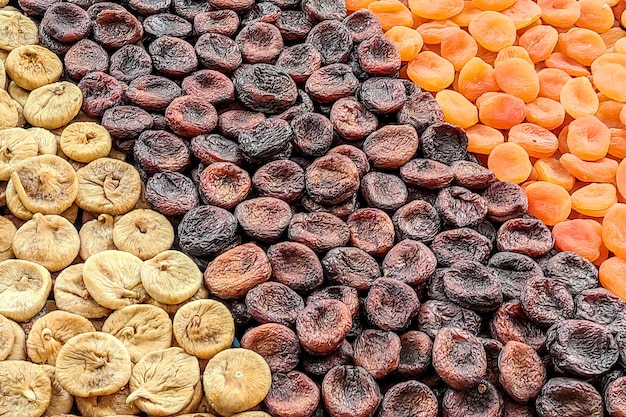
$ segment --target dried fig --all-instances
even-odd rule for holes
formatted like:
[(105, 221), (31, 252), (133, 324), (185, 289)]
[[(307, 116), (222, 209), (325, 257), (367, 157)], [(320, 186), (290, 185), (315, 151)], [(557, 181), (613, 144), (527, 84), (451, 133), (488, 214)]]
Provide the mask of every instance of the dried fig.
[(4, 89), (0, 89), (0, 129), (4, 129), (13, 128), (17, 127), (19, 123), (20, 115), (17, 108), (16, 103)]
[(48, 406), (50, 402), (52, 391), (51, 382), (45, 371), (40, 366), (24, 361), (12, 361), (0, 361), (0, 410), (1, 415), (8, 417), (38, 417), (42, 415)]
[(89, 417), (125, 416), (130, 417), (139, 414), (140, 410), (133, 404), (126, 404), (126, 399), (130, 392), (128, 384), (120, 390), (108, 395), (89, 397), (76, 397), (76, 403), (78, 410), (82, 416)]
[(74, 122), (64, 128), (60, 138), (59, 145), (65, 155), (76, 161), (84, 163), (88, 163), (98, 158), (106, 157), (110, 153), (112, 145), (112, 140), (110, 134), (104, 127), (97, 123), (91, 122)]
[(66, 125), (78, 114), (82, 106), (83, 96), (81, 90), (75, 85), (69, 82), (63, 81), (45, 85), (34, 90), (30, 94), (24, 106), (24, 116), (27, 122), (34, 126), (50, 129), (56, 129)]
[[(38, 155), (38, 146), (36, 141), (29, 131), (21, 128), (9, 128), (2, 129), (1, 122), (3, 116), (0, 116), (0, 180), (7, 181), (10, 179), (10, 171), (17, 163), (23, 160)], [(2, 90), (0, 90), (0, 114), (2, 114)]]
[(149, 259), (166, 250), (170, 249), (174, 241), (174, 230), (171, 224), (167, 218), (161, 214), (155, 211), (147, 209), (136, 209), (124, 215), (117, 220), (113, 228), (113, 242), (118, 249), (131, 253), (143, 260)]
[(106, 250), (112, 250), (116, 249), (113, 239), (113, 233), (114, 219), (111, 215), (105, 214), (100, 214), (98, 217), (83, 224), (79, 232), (80, 244), (79, 256), (84, 260), (96, 253)]
[(57, 55), (45, 47), (37, 45), (26, 45), (15, 48), (11, 51), (7, 57), (5, 65), (7, 74), (16, 85), (26, 90), (34, 90), (45, 85), (56, 82), (60, 79), (63, 71), (63, 64)]
[(34, 317), (37, 313), (44, 305), (52, 286), (52, 282), (50, 272), (40, 265), (30, 261), (10, 259), (0, 262), (0, 314), (10, 319), (17, 321), (26, 321)]
[(0, 33), (0, 50), (10, 51), (22, 45), (35, 45), (39, 43), (38, 29), (36, 24), (30, 18), (18, 11), (6, 10), (0, 10), (0, 25), (3, 29)]
[(14, 235), (17, 229), (13, 223), (8, 218), (0, 216), (0, 261), (8, 259), (14, 258), (12, 250), (12, 243)]
[(40, 365), (40, 366), (51, 380), (51, 395), (50, 402), (45, 411), (42, 417), (50, 417), (61, 414), (66, 414), (70, 412), (74, 404), (74, 397), (65, 390), (55, 379), (55, 367), (51, 365)]
[(49, 130), (37, 127), (31, 127), (26, 130), (32, 135), (35, 140), (37, 144), (38, 148), (38, 154), (41, 155), (47, 154), (48, 155), (53, 155), (62, 156), (57, 154), (58, 150), (58, 140), (56, 135)]
[(54, 298), (59, 309), (80, 315), (88, 319), (101, 318), (107, 316), (111, 310), (100, 305), (92, 298), (85, 285), (83, 279), (83, 272), (84, 264), (77, 264), (75, 265), (70, 265), (58, 274), (54, 283)]

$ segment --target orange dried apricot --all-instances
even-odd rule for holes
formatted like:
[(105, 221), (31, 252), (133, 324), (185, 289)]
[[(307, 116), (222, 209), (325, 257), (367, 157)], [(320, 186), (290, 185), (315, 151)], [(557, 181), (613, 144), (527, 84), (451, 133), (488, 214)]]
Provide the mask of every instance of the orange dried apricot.
[(570, 153), (564, 153), (559, 159), (560, 162), (566, 170), (580, 181), (589, 182), (605, 182), (609, 183), (613, 181), (615, 177), (618, 165), (618, 162), (612, 159), (605, 158), (595, 161), (585, 161)]
[(607, 64), (618, 64), (625, 68), (626, 68), (626, 55), (619, 53), (614, 52), (610, 52), (601, 56), (594, 60), (592, 64), (590, 65), (591, 73), (595, 76), (596, 71), (602, 67)]
[(626, 68), (620, 64), (612, 63), (608, 63), (601, 66), (597, 67), (593, 74), (593, 83), (597, 89), (611, 99), (626, 103), (626, 89), (624, 89), (624, 85), (626, 85)]
[(517, 30), (523, 29), (528, 27), (536, 22), (538, 22), (542, 14), (541, 8), (532, 0), (518, 0), (509, 7), (501, 11), (502, 14), (509, 17), (513, 20)]
[(421, 51), (415, 59), (409, 62), (407, 69), (407, 74), (411, 80), (424, 90), (434, 92), (442, 90), (451, 85), (454, 80), (455, 73), (454, 66), (446, 59), (431, 51)]
[(570, 251), (578, 254), (591, 262), (597, 260), (600, 256), (600, 249), (602, 245), (602, 227), (596, 220), (582, 219), (573, 219), (555, 224), (552, 230), (552, 233), (555, 240), (555, 247), (560, 251)]
[(612, 206), (605, 214), (602, 222), (603, 228), (602, 235), (603, 241), (607, 248), (620, 258), (626, 259), (626, 204), (618, 203)]
[(447, 19), (460, 13), (463, 9), (463, 0), (439, 0), (435, 2), (428, 0), (408, 0), (408, 4), (413, 14), (426, 19)]
[(542, 20), (547, 23), (555, 27), (566, 28), (573, 26), (580, 17), (581, 15), (581, 9), (578, 0), (537, 0), (537, 5), (542, 9)]
[(468, 31), (481, 46), (490, 51), (497, 52), (503, 48), (514, 44), (517, 36), (515, 24), (511, 18), (495, 11), (486, 10), (480, 13), (472, 18), (468, 26)]
[(535, 100), (526, 104), (526, 118), (529, 122), (534, 123), (549, 130), (555, 129), (561, 125), (565, 118), (565, 110), (559, 101), (544, 97), (539, 97)]
[(598, 119), (608, 127), (612, 128), (622, 129), (626, 127), (620, 118), (620, 114), (624, 107), (624, 103), (619, 102), (612, 100), (605, 100), (599, 102), (598, 110), (595, 115)]
[(612, 46), (616, 52), (622, 54), (626, 54), (626, 37), (620, 37), (620, 38), (616, 40)]
[(573, 59), (566, 56), (560, 52), (553, 52), (544, 62), (546, 67), (553, 68), (557, 68), (561, 69), (570, 75), (575, 77), (582, 76), (587, 76), (592, 73), (583, 65), (579, 63)]
[(409, 9), (399, 0), (378, 0), (369, 3), (366, 7), (376, 16), (380, 23), (383, 30), (385, 31), (395, 26), (413, 26), (413, 15)]
[(494, 74), (499, 87), (505, 92), (520, 98), (527, 103), (536, 99), (540, 90), (539, 78), (533, 64), (521, 58), (509, 58), (495, 64), (495, 70)]
[(478, 51), (478, 45), (471, 35), (461, 29), (452, 29), (452, 28), (445, 32), (441, 41), (440, 52), (441, 56), (449, 61), (453, 64), (455, 71), (459, 71), (471, 58), (475, 57)]
[(478, 123), (466, 129), (466, 134), (468, 138), (468, 151), (479, 154), (488, 154), (498, 145), (504, 142), (504, 135), (497, 129)]
[(520, 123), (524, 120), (526, 111), (525, 104), (523, 100), (508, 93), (492, 92), (481, 94), (481, 96), (475, 101), (479, 111), (479, 120), (485, 125), (499, 129), (508, 129)]
[(468, 128), (474, 125), (478, 122), (478, 112), (476, 106), (468, 100), (461, 94), (453, 90), (445, 89), (436, 93), (435, 98), (442, 110), (444, 115), (444, 120), (450, 123), (457, 125), (462, 128)]
[(626, 158), (626, 129), (610, 128), (611, 138), (608, 151), (608, 154), (615, 158), (622, 159)]
[(579, 158), (586, 161), (594, 161), (605, 157), (608, 151), (611, 137), (609, 128), (594, 115), (587, 115), (574, 120), (568, 125), (567, 141), (567, 145), (570, 152)]
[(514, 143), (505, 142), (496, 146), (491, 152), (488, 157), (487, 165), (490, 170), (492, 170), (500, 181), (506, 181), (519, 184), (527, 180), (532, 170), (532, 165), (530, 161), (528, 153), (520, 146)]
[(516, 0), (471, 0), (474, 5), (480, 9), (483, 10), (501, 11), (502, 10), (512, 6)]
[(536, 181), (525, 188), (525, 193), (528, 199), (528, 213), (543, 221), (546, 225), (551, 226), (566, 220), (570, 214), (571, 210), (571, 202), (569, 193), (560, 186), (544, 181)]
[(506, 47), (497, 52), (496, 58), (494, 62), (494, 66), (503, 61), (510, 58), (520, 58), (526, 60), (529, 64), (534, 65), (534, 64), (526, 50), (520, 46), (513, 45), (513, 46)]
[(433, 45), (440, 44), (447, 31), (451, 29), (459, 29), (459, 26), (450, 19), (444, 19), (442, 20), (435, 20), (421, 24), (421, 25), (415, 29), (420, 33), (425, 44), (429, 45)]
[(556, 135), (549, 130), (533, 123), (520, 123), (510, 128), (508, 134), (508, 142), (516, 143), (525, 149), (530, 156), (536, 158), (547, 158), (553, 155), (558, 148), (558, 140)]
[(532, 61), (536, 63), (543, 61), (551, 56), (558, 42), (558, 31), (550, 25), (537, 25), (526, 30), (519, 38), (518, 42), (520, 46), (527, 50)]
[(622, 197), (626, 197), (626, 163), (623, 159), (618, 165), (615, 176), (615, 183), (619, 192)]
[(560, 93), (560, 101), (566, 112), (576, 119), (587, 115), (593, 115), (598, 111), (599, 105), (599, 100), (593, 86), (587, 77), (578, 77), (568, 80), (563, 86)]
[(533, 166), (537, 173), (537, 179), (543, 181), (549, 182), (560, 186), (568, 191), (572, 189), (577, 179), (569, 173), (560, 163), (558, 159), (551, 157), (553, 158), (546, 158), (538, 159)]
[(607, 183), (591, 183), (579, 189), (571, 194), (571, 199), (572, 209), (582, 214), (594, 217), (600, 217), (604, 216), (606, 212), (613, 204), (617, 203), (617, 191), (614, 185)]
[(369, 4), (370, 4), (376, 1), (377, 0), (345, 0), (347, 10), (350, 11), (354, 11), (365, 8), (368, 8)]
[(474, 101), (483, 94), (489, 92), (496, 92), (500, 90), (495, 78), (495, 71), (493, 67), (480, 58), (476, 57), (470, 59), (461, 69), (456, 80), (456, 89), (470, 101)]
[(599, 267), (599, 281), (602, 286), (626, 302), (626, 260), (619, 257), (612, 257), (601, 263)]
[(598, 33), (604, 33), (611, 29), (615, 18), (612, 10), (605, 0), (579, 0), (581, 14), (579, 18), (576, 22), (576, 26), (588, 29)]
[(618, 116), (621, 123), (625, 125), (626, 125), (626, 106), (624, 106), (620, 111), (619, 116)]
[(471, 19), (476, 15), (483, 11), (475, 6), (471, 0), (465, 0), (463, 3), (463, 10), (458, 14), (449, 18), (460, 27), (467, 27)]
[(568, 147), (567, 146), (567, 135), (569, 131), (569, 128), (566, 124), (560, 131), (558, 135), (559, 147), (558, 149), (561, 154), (569, 153), (570, 152)]
[(414, 29), (404, 26), (393, 26), (383, 34), (384, 36), (394, 44), (398, 50), (402, 61), (410, 61), (416, 58), (419, 53), (422, 49), (424, 42), (419, 32)]
[(556, 68), (543, 68), (538, 73), (540, 88), (539, 96), (550, 98), (554, 100), (560, 100), (560, 94), (563, 87), (572, 77), (563, 70)]
[(560, 34), (557, 46), (564, 55), (583, 65), (588, 66), (597, 58), (606, 52), (606, 46), (599, 34), (591, 30), (579, 27), (575, 27), (566, 32)]

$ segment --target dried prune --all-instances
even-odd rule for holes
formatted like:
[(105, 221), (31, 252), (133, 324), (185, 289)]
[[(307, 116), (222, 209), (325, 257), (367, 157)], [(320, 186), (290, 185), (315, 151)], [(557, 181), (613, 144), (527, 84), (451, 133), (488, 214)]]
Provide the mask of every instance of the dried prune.
[(346, 26), (350, 33), (354, 42), (359, 43), (373, 36), (382, 34), (382, 28), (380, 22), (370, 10), (366, 9), (362, 9), (352, 13), (342, 21), (345, 26)]
[(260, 323), (277, 323), (289, 326), (293, 325), (300, 311), (304, 309), (305, 305), (304, 300), (295, 291), (283, 284), (276, 282), (265, 282), (254, 286), (246, 295), (245, 301), (249, 315)]
[(152, 72), (152, 60), (146, 50), (142, 46), (136, 45), (125, 45), (113, 53), (110, 59), (109, 74), (118, 80), (129, 83), (138, 78), (143, 76), (148, 75)]
[(534, 322), (540, 326), (548, 327), (558, 322), (566, 319), (573, 318), (575, 309), (574, 301), (568, 288), (562, 283), (553, 279), (541, 277), (536, 277), (526, 281), (519, 295), (521, 305), (529, 318)]
[(469, 228), (459, 228), (440, 232), (434, 239), (431, 245), (431, 250), (435, 255), (440, 266), (450, 266), (452, 263), (465, 260), (473, 260), (482, 263), (486, 263), (492, 250), (492, 245), (490, 240), (481, 234)]
[(463, 307), (471, 309), (475, 311), (484, 312), (492, 311), (498, 308), (503, 299), (502, 294), (502, 289), (500, 281), (491, 273), (487, 267), (476, 261), (461, 261), (452, 264), (443, 274), (444, 291), (450, 300)]
[(296, 320), (296, 331), (301, 344), (307, 351), (319, 355), (329, 354), (339, 346), (349, 332), (352, 325), (352, 317), (347, 306), (340, 301), (329, 299), (324, 299), (311, 302), (304, 309), (300, 311)]
[(144, 32), (155, 37), (166, 36), (170, 36), (184, 38), (192, 34), (193, 28), (191, 23), (182, 17), (169, 13), (158, 13), (145, 18), (143, 22)]
[(357, 417), (365, 417), (372, 416), (380, 404), (382, 397), (379, 386), (371, 375), (364, 369), (357, 366), (344, 365), (332, 368), (325, 376), (322, 383), (322, 396), (326, 410), (328, 411), (331, 417), (344, 417), (348, 416)]
[[(367, 109), (376, 114), (389, 114), (398, 111), (404, 104), (406, 100), (406, 94), (404, 85), (399, 79), (389, 78), (371, 78), (363, 82), (359, 91), (359, 100)], [(411, 127), (413, 131), (412, 125), (406, 125)]]
[(504, 347), (499, 355), (498, 366), (500, 373), (500, 383), (509, 396), (516, 401), (524, 403), (535, 398), (539, 393), (546, 380), (546, 369), (541, 359), (535, 350), (526, 344), (514, 341), (509, 341)]
[(361, 140), (376, 130), (378, 126), (378, 119), (373, 113), (369, 111), (358, 101), (353, 97), (346, 97), (338, 100), (333, 104), (330, 113), (330, 119), (334, 128), (341, 136), (347, 140)]
[(540, 266), (531, 258), (525, 255), (509, 252), (496, 252), (488, 261), (487, 266), (502, 284), (502, 291), (505, 299), (520, 298), (521, 292), (527, 282), (534, 278), (539, 278), (543, 277), (543, 272)]
[(357, 193), (355, 193), (343, 202), (335, 205), (329, 205), (317, 203), (306, 194), (305, 193), (300, 202), (303, 209), (308, 212), (327, 212), (336, 216), (345, 221), (353, 212), (359, 208), (359, 202), (357, 198)]
[(72, 45), (71, 43), (64, 43), (57, 40), (47, 33), (44, 26), (39, 26), (38, 34), (39, 38), (39, 43), (45, 47), (59, 56), (61, 56), (68, 52)]
[(276, 159), (284, 159), (284, 153), (290, 153), (292, 136), (293, 138), (293, 133), (288, 122), (284, 120), (271, 118), (273, 119), (265, 119), (252, 129), (242, 132), (239, 136), (238, 140), (244, 159), (250, 163), (258, 165)]
[(485, 350), (480, 340), (473, 334), (465, 330), (452, 327), (444, 327), (439, 330), (436, 335), (433, 343), (432, 362), (433, 367), (437, 373), (447, 385), (456, 390), (464, 390), (470, 388), (482, 380), (486, 373), (486, 367), (487, 363)]
[(626, 415), (626, 377), (621, 377), (608, 384), (604, 391), (604, 397), (606, 409), (610, 416), (614, 416), (617, 417)]
[(321, 67), (322, 59), (320, 52), (311, 44), (297, 44), (283, 49), (276, 61), (276, 66), (280, 68), (286, 73), (291, 76), (294, 81), (298, 83), (305, 82), (313, 72)]
[[(83, 95), (82, 110), (87, 116), (103, 116), (106, 111), (121, 103), (125, 95), (125, 87), (117, 80), (104, 72), (98, 71), (94, 71), (85, 75), (78, 84)], [(145, 124), (145, 115), (142, 115), (141, 122)], [(80, 42), (87, 42), (86, 39)]]
[(329, 119), (318, 113), (306, 112), (296, 116), (291, 120), (290, 125), (293, 132), (293, 141), (295, 149), (302, 155), (315, 157), (324, 155), (331, 146), (333, 139), (333, 126)]
[(425, 243), (431, 242), (440, 231), (440, 220), (439, 215), (434, 207), (427, 202), (422, 200), (414, 200), (397, 209), (392, 218), (398, 239), (410, 239)]
[(468, 140), (464, 130), (457, 126), (444, 122), (437, 122), (427, 127), (420, 136), (421, 143), (421, 147), (424, 157), (432, 159), (449, 165), (457, 161), (463, 160), (467, 158), (467, 148)]
[(448, 389), (445, 393), (442, 402), (442, 407), (443, 415), (450, 417), (497, 417), (502, 415), (503, 400), (499, 392), (492, 384), (487, 381), (482, 381), (477, 385), (462, 391), (452, 389)]
[(242, 57), (244, 61), (251, 64), (262, 63), (272, 63), (278, 56), (284, 47), (282, 37), (279, 30), (273, 24), (262, 22), (256, 22), (244, 26), (238, 34), (235, 40), (239, 47)]
[(516, 218), (504, 222), (498, 231), (496, 242), (499, 250), (525, 254), (531, 257), (538, 257), (543, 255), (550, 251), (554, 245), (554, 239), (549, 229), (544, 223), (537, 219), (531, 218)]
[(288, 236), (290, 240), (304, 244), (317, 252), (325, 252), (337, 247), (344, 246), (348, 243), (350, 236), (350, 232), (345, 222), (330, 213), (297, 213), (291, 219), (288, 231)]
[(401, 65), (400, 55), (394, 44), (381, 34), (370, 37), (359, 44), (358, 49), (358, 60), (361, 67), (367, 74), (373, 77), (395, 76), (400, 69)]
[(366, 174), (361, 181), (361, 194), (368, 205), (372, 207), (384, 210), (395, 210), (405, 204), (408, 197), (408, 192), (405, 183), (398, 177), (394, 175), (380, 172), (373, 171)]
[(348, 217), (347, 222), (351, 235), (350, 241), (352, 245), (365, 251), (371, 255), (376, 256), (384, 256), (393, 246), (395, 234), (394, 227), (390, 217), (386, 213), (381, 210), (372, 208), (357, 209)]
[(322, 260), (324, 274), (331, 283), (350, 286), (360, 291), (369, 289), (376, 280), (381, 276), (381, 272), (376, 260), (364, 251), (354, 247), (339, 247), (330, 250)]
[(191, 209), (199, 205), (199, 197), (196, 189), (191, 179), (184, 175), (177, 172), (165, 172), (158, 173), (149, 178), (146, 184), (145, 197), (146, 201), (157, 211), (167, 216), (181, 216)]
[(382, 263), (383, 277), (395, 279), (410, 285), (417, 286), (426, 282), (434, 272), (437, 265), (437, 259), (430, 249), (423, 243), (409, 239), (405, 239), (396, 244), (386, 255)]
[(197, 14), (193, 19), (193, 26), (195, 33), (201, 35), (205, 33), (215, 33), (230, 37), (236, 33), (240, 22), (239, 17), (235, 11), (226, 9), (224, 10), (220, 10), (208, 11)]
[(59, 0), (18, 0), (19, 7), (21, 8), (26, 15), (30, 17), (35, 16), (43, 16), (47, 9)]
[(192, 22), (198, 14), (212, 10), (212, 6), (208, 1), (204, 0), (172, 0), (173, 9), (176, 14)]
[(167, 11), (169, 8), (172, 0), (128, 0), (127, 2), (130, 8), (138, 12), (140, 15), (147, 16)]
[[(247, 107), (253, 110), (273, 114), (281, 113), (286, 110), (295, 103), (298, 97), (298, 91), (295, 83), (291, 77), (279, 67), (268, 64), (254, 64), (250, 65), (244, 65), (235, 71), (234, 76), (234, 84), (238, 99)], [(198, 48), (199, 40), (195, 47)], [(212, 35), (208, 34), (203, 36)]]
[(494, 314), (490, 323), (490, 328), (491, 336), (504, 344), (510, 341), (516, 341), (524, 343), (539, 351), (544, 347), (546, 341), (546, 337), (542, 329), (532, 323), (524, 311), (520, 302), (516, 300), (504, 302)]
[(412, 330), (400, 335), (401, 347), (400, 358), (396, 372), (400, 376), (413, 378), (421, 376), (427, 371), (430, 365), (432, 354), (432, 341), (427, 334), (419, 331)]
[(135, 79), (129, 84), (127, 95), (128, 99), (134, 104), (148, 111), (156, 111), (165, 110), (170, 103), (176, 98), (180, 96), (182, 92), (181, 88), (173, 81), (163, 76), (150, 75), (146, 75)]
[(449, 301), (428, 300), (421, 305), (418, 315), (418, 320), (419, 330), (434, 338), (440, 329), (446, 327), (453, 327), (463, 329), (475, 334), (477, 334), (481, 325), (481, 319), (479, 315), (472, 311), (461, 307)]
[(320, 392), (318, 386), (307, 376), (303, 373), (298, 371), (293, 371), (286, 374), (280, 373), (276, 373), (272, 375), (272, 383), (268, 394), (264, 401), (267, 408), (271, 415), (278, 417), (299, 417), (310, 416), (315, 410), (318, 404), (320, 397)]
[(339, 347), (334, 351), (328, 355), (322, 356), (314, 356), (309, 354), (305, 354), (302, 363), (302, 369), (309, 375), (320, 377), (324, 377), (330, 370), (336, 366), (352, 364), (352, 360), (354, 354), (352, 345), (347, 340), (343, 340)]
[(321, 21), (322, 20), (340, 20), (345, 18), (347, 14), (346, 4), (340, 0), (302, 0), (302, 8), (311, 20)]
[(251, 188), (251, 180), (247, 171), (230, 162), (216, 162), (211, 164), (200, 173), (199, 184), (199, 191), (206, 201), (210, 204), (230, 210), (245, 199)]
[(427, 127), (436, 123), (443, 122), (444, 119), (443, 112), (431, 93), (427, 92), (417, 92), (408, 95), (404, 105), (398, 112), (397, 119), (399, 123), (407, 124), (411, 124), (421, 136)]
[(598, 285), (598, 270), (591, 262), (574, 252), (560, 252), (548, 260), (546, 268), (546, 275), (551, 278), (559, 281), (565, 284), (573, 294), (578, 294), (584, 290), (596, 288)]
[(199, 135), (191, 139), (191, 150), (194, 156), (199, 159), (202, 163), (209, 164), (220, 162), (229, 162), (240, 166), (243, 162), (243, 156), (237, 143), (227, 139), (217, 134), (211, 134), (207, 135)]
[(268, 364), (272, 372), (288, 372), (294, 369), (298, 365), (300, 354), (300, 345), (297, 336), (290, 328), (280, 324), (272, 323), (258, 325), (248, 330), (241, 339), (241, 344), (242, 348), (253, 350), (262, 356)]
[(353, 43), (350, 33), (344, 24), (336, 20), (325, 20), (314, 26), (309, 33), (306, 39), (306, 43), (311, 44), (320, 52), (323, 65), (327, 65), (347, 62)]
[(76, 42), (87, 37), (91, 31), (91, 21), (86, 11), (79, 6), (72, 3), (64, 2), (59, 2), (53, 4), (46, 10), (40, 25), (44, 27), (45, 31), (59, 42), (70, 43)]
[(537, 414), (541, 417), (559, 417), (563, 416), (574, 417), (603, 416), (604, 412), (602, 398), (599, 392), (589, 383), (571, 378), (558, 377), (550, 379), (543, 387), (536, 401), (536, 408)]
[(618, 361), (619, 353), (617, 344), (610, 331), (603, 326), (587, 320), (564, 320), (554, 324), (546, 333), (546, 346), (551, 356), (552, 361), (556, 368), (584, 377), (596, 376), (606, 372)]
[(479, 191), (485, 189), (496, 180), (495, 173), (479, 164), (471, 161), (457, 161), (452, 164), (453, 181), (455, 185), (461, 186), (473, 191)]
[(317, 159), (306, 169), (305, 176), (305, 186), (307, 195), (313, 200), (321, 204), (337, 204), (346, 200), (358, 190), (359, 186), (359, 175), (355, 164), (348, 158), (342, 155), (336, 154), (330, 154)]
[(486, 200), (488, 212), (487, 217), (491, 220), (497, 222), (503, 222), (520, 216), (526, 212), (528, 208), (528, 199), (523, 189), (518, 185), (513, 183), (496, 181), (492, 184), (482, 193), (482, 197)]
[(417, 150), (419, 141), (418, 136), (414, 128), (409, 125), (387, 125), (377, 130), (368, 136), (363, 144), (363, 149), (373, 167), (385, 170), (393, 170), (401, 167), (411, 160), (414, 156)]
[(126, 10), (106, 9), (99, 11), (92, 23), (93, 35), (94, 40), (104, 47), (112, 49), (123, 47), (125, 45), (133, 44), (139, 41), (143, 36), (143, 26), (136, 17)]
[(152, 59), (155, 70), (167, 76), (176, 77), (185, 75), (195, 71), (198, 65), (198, 58), (192, 45), (186, 41), (182, 39), (170, 36), (161, 36), (154, 40), (148, 47), (148, 51)]
[(435, 206), (445, 223), (454, 227), (465, 227), (477, 224), (483, 220), (487, 213), (487, 203), (481, 196), (462, 187), (456, 186), (452, 186), (439, 191)]
[(307, 80), (305, 86), (306, 93), (310, 95), (312, 99), (319, 103), (331, 103), (343, 97), (350, 96), (356, 92), (359, 82), (348, 65), (337, 63), (322, 67), (311, 74)]
[(216, 126), (218, 118), (216, 110), (211, 103), (201, 96), (184, 95), (174, 99), (165, 110), (165, 121), (168, 127), (175, 133), (184, 137), (191, 137), (211, 132)]
[(183, 79), (181, 86), (184, 93), (192, 96), (199, 97), (208, 102), (214, 105), (221, 105), (233, 101), (235, 95), (233, 82), (227, 76), (217, 71), (211, 70), (199, 70)]
[[(234, 213), (236, 218), (245, 235), (251, 238), (264, 242), (273, 242), (280, 238), (283, 233), (287, 228), (291, 219), (292, 213), (291, 207), (285, 201), (272, 197), (259, 197), (243, 201), (236, 206)], [(212, 166), (209, 166), (205, 172)]]
[(142, 133), (135, 142), (133, 153), (135, 159), (140, 165), (143, 170), (150, 174), (161, 172), (172, 171), (181, 172), (187, 169), (191, 162), (191, 153), (185, 142), (179, 137), (173, 134), (163, 130), (147, 130)]
[(419, 311), (420, 305), (417, 295), (411, 287), (404, 283), (395, 279), (389, 278), (379, 278), (372, 285), (364, 302), (364, 306), (368, 321), (378, 328), (385, 330), (402, 330), (408, 328), (412, 321)]
[(429, 159), (416, 158), (409, 161), (400, 167), (400, 175), (407, 184), (418, 187), (422, 187), (428, 189), (441, 189), (449, 186), (453, 179), (453, 173), (451, 168), (447, 165), (437, 161)]
[(336, 146), (329, 150), (327, 154), (339, 154), (348, 157), (356, 166), (360, 177), (364, 176), (370, 170), (370, 166), (367, 157), (363, 151), (355, 146), (345, 144), (343, 145)]
[(359, 313), (360, 301), (356, 289), (348, 286), (340, 285), (338, 286), (330, 286), (317, 290), (309, 295), (307, 298), (307, 304), (314, 301), (326, 299), (334, 299), (343, 302), (348, 308), (353, 318)]
[(216, 70), (229, 73), (238, 68), (242, 63), (242, 58), (240, 49), (236, 42), (228, 37), (218, 33), (213, 33), (209, 32), (202, 35), (197, 39), (195, 46), (195, 50), (199, 61), (202, 66), (208, 69)]
[(400, 359), (401, 344), (399, 336), (393, 332), (380, 330), (366, 329), (358, 336), (354, 342), (354, 364), (363, 368), (368, 372), (376, 379), (380, 379), (394, 371), (397, 367)]
[(65, 70), (70, 77), (80, 80), (88, 73), (94, 71), (107, 72), (109, 65), (109, 57), (105, 50), (98, 44), (88, 39), (84, 39), (79, 41), (69, 49), (64, 58)]
[(606, 289), (602, 288), (595, 288), (580, 292), (576, 297), (575, 301), (576, 309), (575, 318), (592, 321), (607, 327), (607, 329), (613, 333), (617, 333), (626, 332), (626, 303)]
[(103, 114), (101, 123), (110, 133), (114, 137), (121, 139), (136, 139), (144, 130), (152, 128), (153, 120), (150, 114), (141, 108), (133, 106), (115, 106), (106, 110)]
[(252, 178), (252, 183), (258, 195), (277, 198), (290, 203), (299, 199), (304, 191), (304, 172), (302, 168), (294, 162), (289, 160), (278, 160), (267, 163), (257, 170)]
[(378, 410), (379, 417), (406, 417), (410, 416), (431, 417), (436, 417), (438, 412), (438, 404), (436, 396), (428, 386), (420, 382), (411, 380), (395, 384), (387, 390)]
[(305, 293), (310, 292), (319, 286), (323, 280), (323, 272), (321, 264), (314, 252), (309, 248), (302, 244), (294, 242), (281, 242), (269, 247), (267, 254), (271, 262), (273, 276), (276, 280), (288, 286), (298, 292)]
[(235, 218), (230, 212), (218, 207), (206, 205), (197, 207), (190, 210), (186, 213), (178, 227), (179, 244), (182, 251), (188, 254), (199, 256), (209, 256), (219, 253), (228, 247), (235, 240), (237, 231), (237, 223)]

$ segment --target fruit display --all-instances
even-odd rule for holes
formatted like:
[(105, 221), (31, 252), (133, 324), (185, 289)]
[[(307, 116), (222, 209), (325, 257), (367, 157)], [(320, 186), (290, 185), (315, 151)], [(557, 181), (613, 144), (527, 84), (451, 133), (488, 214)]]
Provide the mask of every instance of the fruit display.
[[(598, 160), (617, 173), (620, 163), (582, 138), (606, 121), (572, 103), (598, 86), (581, 75), (561, 90), (568, 130), (581, 132), (562, 155), (580, 174), (548, 182), (538, 172), (554, 170), (558, 149), (537, 136), (531, 119), (512, 122), (508, 116), (529, 106), (541, 95), (524, 83), (538, 74), (517, 48), (517, 16), (543, 6), (546, 26), (555, 27), (545, 1), (473, 1), (319, 0), (130, 0), (122, 2), (22, 0), (0, 6), (0, 59), (0, 191), (0, 415), (106, 417), (114, 415), (259, 417), (428, 416), (626, 416), (626, 313), (621, 252), (622, 203), (613, 205), (600, 221), (583, 218), (567, 220), (574, 206), (592, 218), (615, 176), (594, 165)], [(482, 71), (495, 70), (493, 90), (482, 92), (460, 75), (470, 61)], [(556, 51), (567, 58), (566, 45), (580, 41), (574, 32)], [(576, 241), (577, 232), (590, 235), (589, 245)], [(577, 179), (590, 185), (575, 190)]]

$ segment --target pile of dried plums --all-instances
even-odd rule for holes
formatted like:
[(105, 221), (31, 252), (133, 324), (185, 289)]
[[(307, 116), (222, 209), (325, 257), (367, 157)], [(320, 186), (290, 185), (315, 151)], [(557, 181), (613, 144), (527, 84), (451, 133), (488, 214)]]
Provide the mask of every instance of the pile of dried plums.
[(88, 115), (101, 117), (117, 148), (127, 153), (146, 181), (145, 199), (177, 226), (175, 247), (194, 259), (204, 272), (204, 283), (212, 296), (225, 302), (234, 315), (241, 345), (262, 354), (273, 372), (273, 381), (263, 409), (273, 416), (414, 416), (626, 416), (626, 304), (598, 285), (598, 270), (585, 259), (571, 252), (555, 253), (549, 227), (525, 213), (528, 202), (520, 186), (499, 181), (467, 153), (467, 137), (459, 127), (443, 122), (443, 114), (431, 94), (396, 76), (401, 67), (401, 57), (369, 10), (347, 14), (343, 0), (131, 0), (121, 3), (88, 1), (22, 0), (19, 4), (28, 15), (39, 20), (40, 43), (64, 57), (67, 76), (75, 80), (84, 94), (83, 111)]

